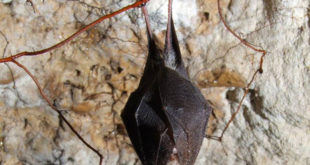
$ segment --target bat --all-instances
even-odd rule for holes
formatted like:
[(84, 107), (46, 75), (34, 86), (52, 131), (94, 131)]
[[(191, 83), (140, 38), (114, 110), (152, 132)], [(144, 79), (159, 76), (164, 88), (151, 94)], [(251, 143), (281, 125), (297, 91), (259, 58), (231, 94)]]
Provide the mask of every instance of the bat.
[(207, 122), (212, 109), (203, 96), (197, 87), (192, 84), (185, 69), (180, 50), (172, 16), (172, 0), (169, 0), (168, 9), (168, 20), (164, 50), (160, 51), (154, 40), (151, 29), (146, 8), (142, 7), (146, 23), (148, 42), (148, 55), (146, 64), (142, 78), (138, 87), (130, 96), (121, 115), (131, 141), (136, 152), (144, 165), (166, 165), (175, 148), (178, 161), (181, 165), (190, 165), (194, 164), (204, 137)]

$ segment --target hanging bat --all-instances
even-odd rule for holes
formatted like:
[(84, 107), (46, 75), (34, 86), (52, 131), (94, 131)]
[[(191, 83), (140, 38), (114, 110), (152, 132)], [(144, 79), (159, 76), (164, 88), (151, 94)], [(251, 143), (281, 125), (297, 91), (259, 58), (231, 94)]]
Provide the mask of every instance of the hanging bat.
[(142, 8), (145, 18), (148, 38), (148, 55), (146, 64), (142, 78), (138, 87), (130, 96), (126, 105), (121, 115), (131, 141), (136, 152), (141, 161), (145, 165), (166, 165), (175, 150), (178, 161), (181, 165), (190, 165), (194, 164), (204, 137), (207, 122), (208, 122), (209, 115), (212, 110), (210, 106), (205, 100), (199, 89), (192, 84), (187, 73), (183, 63), (173, 22), (172, 15), (172, 0), (169, 0), (168, 20), (164, 52), (160, 51), (156, 45), (152, 34), (147, 12), (145, 5)]

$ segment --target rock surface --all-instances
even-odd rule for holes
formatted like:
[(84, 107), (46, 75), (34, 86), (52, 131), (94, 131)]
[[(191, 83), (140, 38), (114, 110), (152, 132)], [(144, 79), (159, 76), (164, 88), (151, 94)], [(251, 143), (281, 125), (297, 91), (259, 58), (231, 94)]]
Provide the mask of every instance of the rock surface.
[[(310, 37), (309, 0), (290, 1), (286, 0), (222, 0), (223, 13), (228, 24), (244, 39), (268, 52), (264, 59), (264, 73), (258, 75), (253, 83), (240, 111), (225, 134), (222, 143), (211, 139), (205, 139), (196, 165), (213, 164), (310, 164)], [(81, 135), (104, 155), (104, 164), (140, 164), (126, 134), (120, 115), (129, 95), (137, 86), (142, 73), (146, 57), (147, 45), (144, 22), (140, 9), (133, 9), (98, 25), (63, 47), (40, 56), (19, 58), (18, 61), (26, 66), (38, 79), (46, 95), (55, 103)], [(255, 52), (242, 44), (223, 26), (219, 19), (216, 0), (174, 0), (173, 14), (183, 57), (193, 82), (197, 84), (207, 99), (214, 107), (217, 120), (211, 118), (206, 133), (215, 136), (219, 135), (237, 107), (243, 94), (244, 88), (259, 65), (260, 53)], [(57, 115), (40, 96), (36, 87), (28, 75), (12, 63), (0, 64), (0, 162), (5, 165), (22, 164), (98, 164), (99, 158), (79, 141), (66, 125), (60, 123)], [(131, 3), (127, 1), (110, 1), (88, 0), (66, 1), (61, 0), (49, 1), (30, 1), (17, 0), (9, 1), (0, 1), (0, 54), (6, 56), (25, 51), (39, 50), (57, 43), (100, 16), (114, 11)], [(167, 0), (152, 0), (148, 4), (153, 30), (158, 39), (160, 45), (163, 45), (167, 18)]]

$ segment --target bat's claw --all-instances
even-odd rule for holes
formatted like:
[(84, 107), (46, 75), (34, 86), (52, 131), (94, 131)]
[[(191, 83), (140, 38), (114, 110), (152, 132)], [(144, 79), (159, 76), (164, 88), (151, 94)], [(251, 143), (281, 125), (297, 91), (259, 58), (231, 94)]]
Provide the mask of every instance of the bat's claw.
[(141, 0), (143, 3), (139, 6), (138, 7), (140, 8), (146, 6), (146, 4), (147, 4), (149, 0)]

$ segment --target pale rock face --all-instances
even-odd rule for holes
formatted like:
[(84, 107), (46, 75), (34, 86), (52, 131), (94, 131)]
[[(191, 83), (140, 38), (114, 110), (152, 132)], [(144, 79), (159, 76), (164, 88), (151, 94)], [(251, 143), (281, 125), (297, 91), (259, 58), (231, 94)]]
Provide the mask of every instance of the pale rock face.
[[(264, 73), (258, 75), (253, 83), (240, 111), (225, 134), (222, 143), (206, 138), (195, 164), (310, 164), (310, 55), (309, 12), (310, 4), (308, 0), (276, 0), (272, 1), (262, 0), (222, 0), (222, 7), (226, 22), (244, 39), (268, 52), (264, 59)], [(147, 45), (144, 21), (140, 9), (133, 9), (98, 25), (63, 47), (41, 56), (20, 58), (18, 61), (26, 66), (38, 79), (47, 96), (61, 109), (65, 110), (64, 114), (81, 135), (104, 155), (104, 164), (136, 164), (138, 160), (119, 116), (131, 92), (135, 90), (142, 74), (147, 52)], [(215, 136), (219, 135), (235, 110), (243, 94), (243, 89), (259, 65), (260, 54), (242, 45), (223, 25), (219, 20), (216, 0), (200, 0), (194, 1), (174, 0), (173, 14), (183, 58), (193, 82), (198, 86), (214, 108), (217, 120), (211, 118), (206, 133)], [(7, 66), (0, 63), (0, 159), (2, 164), (98, 164), (99, 158), (79, 141), (67, 126), (61, 127), (57, 115), (40, 96), (36, 87), (28, 75), (10, 62)], [(55, 44), (100, 16), (132, 3), (127, 1), (101, 1), (97, 0), (65, 1), (41, 1), (33, 0), (33, 8), (30, 2), (16, 0), (11, 2), (0, 1), (0, 54), (6, 56), (25, 51), (39, 50)], [(167, 0), (151, 0), (148, 5), (152, 27), (160, 45), (163, 45), (167, 18)]]

